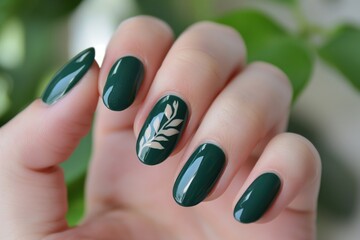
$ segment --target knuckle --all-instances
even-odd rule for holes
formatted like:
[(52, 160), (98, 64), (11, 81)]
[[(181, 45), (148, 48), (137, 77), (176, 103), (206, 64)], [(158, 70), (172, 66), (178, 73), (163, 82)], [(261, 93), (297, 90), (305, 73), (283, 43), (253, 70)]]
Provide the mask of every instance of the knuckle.
[(206, 21), (201, 21), (194, 24), (190, 26), (189, 30), (197, 32), (198, 31), (202, 32), (203, 31), (210, 31), (219, 32), (222, 34), (219, 36), (225, 35), (236, 38), (241, 39), (239, 40), (243, 41), (241, 36), (239, 32), (235, 29), (229, 26), (225, 25), (210, 21), (208, 21), (204, 20)]
[(283, 133), (279, 135), (282, 141), (291, 146), (289, 149), (294, 149), (294, 145), (296, 147), (296, 151), (300, 157), (299, 161), (303, 168), (298, 169), (303, 169), (303, 173), (315, 180), (318, 179), (321, 174), (321, 159), (319, 154), (315, 147), (309, 140), (302, 136), (298, 134), (292, 133)]
[(280, 85), (286, 89), (286, 91), (290, 93), (290, 97), (292, 94), (293, 90), (291, 82), (286, 74), (281, 69), (274, 65), (270, 63), (262, 61), (257, 61), (252, 63), (248, 66), (248, 70), (249, 69), (262, 73), (267, 76), (271, 76), (268, 78), (274, 81), (275, 81), (280, 84)]
[(316, 178), (320, 175), (321, 171), (321, 160), (320, 155), (316, 148), (315, 147), (309, 140), (304, 137), (300, 135), (295, 135), (298, 139), (299, 144), (302, 145), (303, 151), (306, 152), (304, 159), (305, 160), (307, 164), (307, 168), (311, 174), (312, 178)]
[(171, 27), (164, 21), (158, 18), (152, 16), (144, 15), (139, 15), (141, 16), (137, 16), (129, 18), (125, 20), (119, 25), (118, 30), (121, 29), (125, 28), (130, 30), (137, 29), (141, 31), (141, 29), (145, 29), (150, 30), (156, 32), (164, 33), (165, 35), (169, 35), (173, 36), (173, 31)]
[[(177, 63), (173, 65), (178, 69), (197, 69), (197, 74), (201, 75), (205, 78), (210, 79), (221, 79), (221, 72), (220, 65), (217, 59), (212, 55), (208, 52), (200, 48), (195, 45), (189, 46), (178, 49), (177, 53), (174, 56), (174, 62)], [(215, 82), (220, 82), (219, 80)]]
[(260, 132), (265, 132), (266, 126), (266, 113), (260, 109), (255, 107), (249, 106), (246, 102), (242, 104), (246, 106), (240, 108), (241, 110), (242, 117), (246, 123), (246, 124), (250, 130)]
[[(265, 115), (266, 113), (257, 108), (250, 106), (245, 97), (238, 98), (237, 101), (233, 101), (233, 99), (236, 99), (236, 96), (227, 99), (226, 101), (219, 110), (219, 116), (221, 116), (222, 122), (226, 129), (233, 129), (232, 133), (236, 134), (240, 131), (243, 132), (245, 128), (247, 132), (265, 132), (266, 127), (265, 120), (266, 119)], [(241, 119), (239, 119), (239, 114), (241, 111)], [(234, 121), (235, 118), (238, 121)]]
[(196, 31), (200, 29), (204, 29), (208, 30), (209, 28), (213, 28), (217, 26), (218, 24), (215, 23), (207, 20), (202, 20), (204, 21), (199, 21), (190, 26), (189, 29), (190, 30)]
[[(201, 21), (196, 23), (189, 27), (188, 32), (192, 33), (189, 35), (197, 35), (200, 37), (208, 36), (210, 38), (229, 39), (230, 41), (234, 43), (241, 52), (245, 53), (246, 51), (245, 43), (240, 33), (235, 29), (229, 26), (209, 21)], [(209, 39), (204, 39), (207, 40)]]
[(244, 91), (240, 92), (234, 92), (230, 95), (229, 93), (229, 99), (228, 101), (233, 103), (233, 112), (238, 115), (241, 111), (241, 117), (242, 121), (247, 127), (250, 130), (258, 132), (265, 132), (267, 125), (268, 113), (263, 108), (258, 105), (254, 99), (254, 95), (249, 91)]

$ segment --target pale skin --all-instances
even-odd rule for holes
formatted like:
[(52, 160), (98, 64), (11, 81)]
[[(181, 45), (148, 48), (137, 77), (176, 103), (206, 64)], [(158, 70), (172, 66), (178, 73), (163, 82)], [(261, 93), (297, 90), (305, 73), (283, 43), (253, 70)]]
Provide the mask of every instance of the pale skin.
[[(53, 240), (192, 239), (196, 240), (237, 239), (315, 239), (317, 204), (321, 167), (318, 153), (309, 141), (295, 134), (285, 133), (291, 103), (292, 91), (287, 77), (277, 67), (264, 63), (246, 64), (246, 49), (238, 33), (228, 27), (207, 22), (198, 23), (190, 27), (175, 41), (168, 25), (152, 17), (139, 16), (123, 21), (108, 44), (106, 56), (100, 70), (96, 62), (79, 83), (63, 98), (52, 106), (48, 106), (38, 99), (0, 129), (0, 239), (15, 240)], [(155, 102), (167, 93), (175, 93), (186, 101), (190, 109), (190, 118), (183, 136), (176, 150), (165, 162), (151, 167), (142, 164), (136, 157), (135, 142), (142, 125)], [(177, 174), (196, 147), (206, 141), (215, 142), (222, 147), (227, 157), (227, 165), (218, 183), (205, 201), (194, 207), (186, 208), (177, 205), (172, 196), (172, 188)], [(62, 172), (58, 165), (66, 160), (92, 125), (96, 111), (93, 152), (86, 187), (86, 215), (78, 227), (69, 228), (65, 218), (67, 209), (66, 190)], [(134, 103), (126, 111), (114, 112), (106, 108), (100, 99), (108, 72), (115, 61), (125, 55), (137, 56), (145, 65), (145, 78)], [(255, 223), (241, 224), (234, 219), (232, 214), (234, 205), (252, 181), (265, 172), (276, 172), (283, 184), (277, 197), (263, 217)]]

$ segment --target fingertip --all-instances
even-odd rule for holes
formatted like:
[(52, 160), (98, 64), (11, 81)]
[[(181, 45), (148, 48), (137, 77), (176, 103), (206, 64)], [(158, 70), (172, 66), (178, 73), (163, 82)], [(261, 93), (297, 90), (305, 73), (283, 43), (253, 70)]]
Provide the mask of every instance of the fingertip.
[(240, 222), (245, 224), (252, 223), (258, 221), (271, 206), (278, 194), (281, 190), (282, 182), (280, 178), (277, 173), (271, 172), (264, 172), (254, 180), (242, 195), (235, 205), (233, 213), (235, 219)]
[[(14, 160), (24, 167), (35, 170), (39, 170), (54, 166), (66, 160), (75, 148), (80, 140), (90, 129), (94, 112), (96, 108), (98, 98), (97, 83), (99, 69), (98, 65), (94, 60), (94, 55), (90, 56), (94, 50), (90, 48), (85, 50), (73, 58), (61, 69), (55, 75), (44, 92), (43, 98), (36, 100), (20, 113), (16, 117), (3, 127), (7, 136), (4, 142), (8, 146), (5, 150)], [(17, 150), (13, 151), (15, 145)]]
[(122, 22), (121, 23), (113, 35), (108, 45), (99, 77), (99, 92), (102, 94), (109, 73), (111, 68), (118, 59), (124, 56), (129, 56), (129, 55), (137, 57), (143, 64), (146, 69), (151, 69), (154, 64), (154, 61), (158, 61), (157, 56), (161, 57), (164, 53), (169, 48), (171, 43), (173, 42), (174, 34), (170, 26), (165, 22), (153, 16), (142, 15), (129, 18)]
[(194, 206), (203, 201), (209, 201), (208, 197), (209, 197), (220, 179), (226, 165), (226, 155), (220, 146), (211, 142), (207, 142), (198, 146), (183, 166), (181, 170), (178, 174), (173, 188), (173, 197), (178, 204), (185, 207)]
[[(238, 221), (248, 223), (256, 222), (261, 223), (269, 222), (278, 216), (285, 210), (289, 210), (300, 213), (315, 213), (320, 180), (320, 173), (321, 171), (319, 155), (314, 147), (308, 140), (301, 136), (290, 133), (284, 133), (277, 136), (272, 139), (266, 148), (236, 197), (234, 203), (234, 216)], [(264, 176), (271, 176), (275, 179), (277, 175), (277, 181), (268, 180)], [(241, 219), (245, 214), (245, 220)]]

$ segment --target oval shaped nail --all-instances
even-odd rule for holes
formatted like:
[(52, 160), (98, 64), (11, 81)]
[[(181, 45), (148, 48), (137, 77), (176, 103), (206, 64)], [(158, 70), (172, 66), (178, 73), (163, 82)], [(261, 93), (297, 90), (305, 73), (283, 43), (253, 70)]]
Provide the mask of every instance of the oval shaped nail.
[(141, 61), (135, 57), (131, 56), (126, 56), (117, 60), (112, 67), (108, 75), (106, 83), (104, 87), (102, 99), (106, 107), (114, 111), (120, 111), (124, 110), (130, 106), (134, 102), (135, 98), (143, 80), (144, 74), (144, 69), (143, 65)]
[(159, 100), (155, 105), (149, 114), (138, 136), (136, 147), (137, 155), (140, 161), (148, 165), (154, 165), (162, 162), (172, 153), (181, 137), (187, 121), (188, 115), (188, 108), (185, 102), (180, 98), (174, 95), (167, 95)]
[(257, 178), (253, 182), (247, 189), (237, 203), (234, 209), (234, 218), (238, 221), (242, 223), (251, 223), (256, 221), (260, 219), (270, 206), (274, 200), (280, 188), (281, 184), (280, 178), (274, 173), (264, 173)]
[(180, 172), (175, 182), (173, 190), (173, 197), (178, 204), (182, 206), (187, 207), (196, 205), (205, 199), (211, 191), (222, 174), (226, 159), (224, 152), (216, 145), (210, 143), (206, 143), (199, 146), (190, 157)]
[(56, 73), (46, 88), (42, 96), (42, 101), (47, 104), (50, 105), (54, 104), (70, 91), (82, 78), (90, 68), (94, 62), (95, 54), (95, 48), (89, 48), (84, 50), (75, 56)]

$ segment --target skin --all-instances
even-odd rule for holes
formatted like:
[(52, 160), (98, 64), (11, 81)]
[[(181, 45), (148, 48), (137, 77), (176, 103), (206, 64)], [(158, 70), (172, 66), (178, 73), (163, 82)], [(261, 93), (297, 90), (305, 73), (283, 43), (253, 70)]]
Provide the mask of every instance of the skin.
[[(286, 126), (291, 100), (291, 86), (285, 75), (275, 67), (265, 63), (245, 64), (245, 48), (240, 36), (233, 30), (213, 23), (203, 22), (191, 26), (174, 42), (171, 30), (165, 23), (151, 17), (140, 16), (127, 20), (121, 24), (111, 40), (101, 70), (95, 63), (77, 86), (56, 104), (49, 106), (39, 100), (35, 101), (11, 121), (0, 129), (0, 223), (0, 239), (56, 240), (169, 239), (315, 239), (317, 202), (321, 168), (319, 156), (312, 144), (301, 136), (283, 132)], [(141, 164), (136, 155), (135, 142), (144, 121), (156, 101), (167, 93), (175, 93), (186, 101), (190, 109), (190, 118), (182, 138), (173, 155), (160, 165), (148, 166)], [(223, 174), (216, 186), (205, 201), (194, 207), (182, 208), (172, 198), (172, 188), (178, 173), (196, 147), (206, 141), (214, 142), (223, 149), (227, 157), (227, 163)], [(96, 111), (93, 153), (87, 181), (87, 209), (85, 218), (78, 227), (69, 228), (65, 219), (67, 207), (65, 186), (62, 172), (58, 165), (67, 159), (80, 140), (90, 129)], [(112, 112), (103, 105), (101, 96), (109, 70), (118, 58), (126, 55), (136, 56), (144, 63), (145, 77), (134, 103), (126, 111)], [(242, 224), (234, 220), (232, 214), (235, 204), (251, 183), (264, 172), (274, 172), (280, 177), (282, 184), (279, 194), (264, 216), (256, 223)]]

